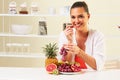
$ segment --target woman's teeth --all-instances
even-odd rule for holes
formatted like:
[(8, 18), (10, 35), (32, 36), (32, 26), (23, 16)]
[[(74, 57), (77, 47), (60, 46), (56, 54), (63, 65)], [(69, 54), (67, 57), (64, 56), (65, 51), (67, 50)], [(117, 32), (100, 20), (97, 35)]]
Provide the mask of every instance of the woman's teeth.
[(77, 27), (81, 26), (83, 24), (76, 24)]

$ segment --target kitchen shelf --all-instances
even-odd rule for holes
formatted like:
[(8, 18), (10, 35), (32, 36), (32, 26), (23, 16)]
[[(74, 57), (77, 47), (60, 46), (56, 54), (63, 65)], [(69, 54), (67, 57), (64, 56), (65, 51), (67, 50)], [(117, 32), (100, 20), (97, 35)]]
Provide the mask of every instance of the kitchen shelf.
[(31, 54), (29, 53), (30, 54), (25, 53), (21, 53), (17, 54), (19, 53), (15, 54), (7, 52), (0, 52), (0, 57), (21, 57), (25, 58), (23, 57), (27, 58), (25, 57), (30, 58), (45, 58), (45, 55), (42, 53), (37, 54), (39, 53), (36, 54), (32, 53)]
[(0, 33), (0, 36), (5, 37), (32, 37), (45, 38), (58, 38), (58, 35), (39, 35), (31, 34), (25, 35), (21, 35), (17, 34), (19, 35), (15, 34), (9, 34), (5, 33), (7, 34), (3, 33)]
[[(37, 16), (44, 17), (51, 17), (49, 16), (54, 17), (60, 17), (58, 16), (63, 17), (61, 16), (66, 17), (71, 16), (68, 14), (63, 14), (65, 15), (57, 14), (35, 14), (37, 15), (33, 14), (0, 14), (0, 16), (9, 16), (7, 17), (12, 16), (26, 16), (27, 18), (27, 16), (31, 17), (29, 16), (33, 17)], [(92, 14), (91, 16), (95, 17), (99, 17), (104, 16), (111, 17), (120, 16), (120, 14)]]
[[(27, 54), (23, 53), (16, 54), (5, 52), (0, 52), (0, 57), (15, 57), (28, 58), (46, 58), (45, 54), (43, 53), (33, 53), (29, 54), (31, 53)], [(60, 59), (62, 57), (58, 55), (57, 58)], [(6, 56), (6, 54), (7, 54), (7, 55)]]
[(55, 15), (49, 14), (35, 14), (37, 15), (29, 14), (0, 14), (0, 16), (9, 16), (7, 17), (12, 16), (30, 16), (34, 17), (34, 16), (47, 17), (52, 16), (52, 17), (56, 16), (54, 17), (61, 16), (66, 17), (64, 16), (68, 17), (70, 15), (66, 15), (54, 14)]

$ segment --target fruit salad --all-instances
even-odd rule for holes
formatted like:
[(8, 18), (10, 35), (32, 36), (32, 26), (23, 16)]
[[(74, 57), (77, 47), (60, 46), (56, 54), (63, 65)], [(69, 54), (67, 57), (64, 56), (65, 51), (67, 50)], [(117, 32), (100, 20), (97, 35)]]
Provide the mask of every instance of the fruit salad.
[(78, 63), (73, 63), (63, 62), (59, 62), (57, 65), (53, 63), (46, 66), (46, 71), (51, 74), (59, 74), (61, 72), (69, 72), (67, 73), (72, 72), (80, 72), (81, 71), (80, 64)]
[(78, 63), (71, 63), (65, 62), (63, 63), (59, 63), (57, 67), (60, 72), (77, 72), (81, 71), (80, 64)]

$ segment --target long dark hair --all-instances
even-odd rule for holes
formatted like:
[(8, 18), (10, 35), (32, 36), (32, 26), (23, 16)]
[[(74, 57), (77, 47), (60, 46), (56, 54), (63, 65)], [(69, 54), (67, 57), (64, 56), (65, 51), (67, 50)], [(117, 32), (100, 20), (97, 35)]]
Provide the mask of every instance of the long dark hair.
[(71, 9), (79, 7), (83, 7), (87, 13), (88, 14), (89, 14), (89, 10), (87, 4), (83, 1), (78, 1), (74, 3), (73, 4), (70, 9), (70, 13), (71, 11)]

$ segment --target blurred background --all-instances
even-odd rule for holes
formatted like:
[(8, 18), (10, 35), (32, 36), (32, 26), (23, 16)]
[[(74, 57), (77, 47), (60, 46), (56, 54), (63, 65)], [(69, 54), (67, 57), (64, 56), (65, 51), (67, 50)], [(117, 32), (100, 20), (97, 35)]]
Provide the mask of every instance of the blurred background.
[[(43, 67), (44, 65), (44, 60), (45, 58), (42, 47), (51, 42), (58, 42), (58, 38), (60, 33), (63, 29), (63, 24), (66, 23), (70, 22), (69, 9), (72, 4), (76, 1), (80, 1), (78, 0), (49, 0), (51, 1), (45, 0), (26, 0), (28, 1), (22, 0), (0, 0), (0, 51), (0, 66), (11, 67)], [(120, 4), (119, 6), (120, 1), (118, 0), (82, 0), (85, 1), (88, 5), (89, 9), (91, 16), (90, 15), (89, 27), (100, 31), (105, 35), (106, 43), (106, 54), (107, 58), (105, 66), (105, 68), (120, 68), (120, 17)]]

